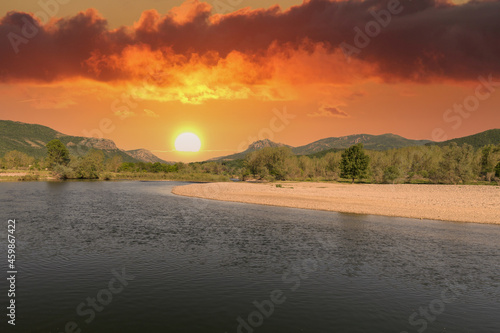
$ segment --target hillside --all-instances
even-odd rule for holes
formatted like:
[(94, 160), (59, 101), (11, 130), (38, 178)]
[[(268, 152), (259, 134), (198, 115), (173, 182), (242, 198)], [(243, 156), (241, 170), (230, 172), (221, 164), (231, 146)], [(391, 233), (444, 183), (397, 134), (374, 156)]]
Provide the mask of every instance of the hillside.
[(122, 156), (124, 162), (157, 162), (165, 162), (153, 154), (145, 149), (126, 151), (119, 149), (113, 141), (108, 139), (89, 138), (85, 137), (66, 135), (48, 127), (40, 125), (4, 120), (0, 120), (0, 157), (9, 151), (16, 150), (37, 158), (44, 157), (46, 153), (45, 145), (50, 141), (57, 138), (66, 145), (71, 154), (77, 156), (82, 156), (92, 149), (101, 150), (107, 158), (116, 155)]
[(221, 157), (218, 157), (211, 160), (232, 160), (243, 159), (248, 153), (262, 149), (268, 147), (279, 147), (284, 146), (292, 148), (292, 147), (281, 143), (277, 143), (272, 141), (268, 139), (263, 139), (265, 140), (260, 140), (256, 141), (249, 145), (249, 146), (245, 151), (238, 153)]
[(352, 135), (340, 137), (334, 137), (322, 139), (306, 145), (294, 148), (291, 150), (298, 155), (308, 155), (331, 149), (345, 149), (358, 143), (363, 143), (365, 149), (374, 150), (386, 150), (411, 146), (423, 145), (430, 142), (429, 140), (412, 140), (393, 134), (374, 135), (364, 134), (355, 134), (357, 135)]
[(254, 142), (244, 151), (236, 154), (215, 158), (212, 160), (227, 160), (242, 159), (250, 152), (261, 149), (265, 147), (269, 147), (286, 146), (291, 148), (293, 153), (297, 155), (312, 155), (320, 157), (328, 152), (338, 150), (342, 150), (358, 143), (363, 143), (366, 149), (375, 150), (385, 150), (410, 146), (415, 146), (427, 144), (432, 141), (426, 140), (412, 140), (393, 134), (374, 135), (362, 134), (348, 136), (327, 138), (319, 140), (303, 146), (293, 147), (278, 143), (273, 142), (267, 139)]
[(434, 145), (444, 146), (448, 145), (453, 142), (457, 143), (460, 146), (464, 144), (469, 144), (475, 148), (479, 148), (491, 144), (495, 145), (500, 144), (500, 129), (492, 129), (483, 132), (468, 136), (449, 140), (442, 142), (435, 142), (427, 144), (429, 145)]
[(136, 159), (141, 161), (154, 163), (156, 162), (165, 163), (165, 161), (159, 158), (151, 152), (149, 150), (143, 149), (137, 149), (135, 150), (130, 150), (126, 151), (127, 154), (132, 157)]

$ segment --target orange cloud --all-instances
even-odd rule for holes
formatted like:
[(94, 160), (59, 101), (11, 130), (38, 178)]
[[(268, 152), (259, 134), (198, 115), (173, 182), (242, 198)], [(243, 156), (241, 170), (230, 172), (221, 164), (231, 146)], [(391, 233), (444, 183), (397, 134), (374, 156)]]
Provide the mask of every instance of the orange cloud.
[(0, 39), (0, 82), (35, 82), (42, 83), (84, 79), (127, 87), (133, 97), (161, 101), (178, 100), (184, 103), (199, 104), (211, 99), (235, 99), (290, 100), (305, 92), (304, 86), (332, 90), (337, 86), (369, 80), (428, 82), (447, 80), (471, 80), (482, 74), (500, 75), (500, 47), (498, 41), (500, 1), (476, 1), (458, 5), (446, 1), (426, 0), (401, 3), (402, 10), (354, 57), (347, 60), (342, 50), (343, 43), (354, 43), (356, 36), (355, 28), (365, 29), (367, 23), (377, 21), (387, 10), (391, 0), (355, 1), (310, 0), (283, 12), (278, 6), (255, 10), (245, 9), (224, 15), (212, 15), (210, 5), (196, 0), (190, 0), (162, 15), (154, 10), (145, 11), (133, 26), (109, 30), (106, 19), (92, 9), (67, 18), (55, 19), (44, 25), (30, 14), (10, 11), (0, 21), (0, 35), (8, 37)]
[(339, 117), (344, 118), (348, 117), (348, 114), (344, 111), (337, 107), (327, 105), (323, 105), (315, 112), (307, 114), (307, 116), (312, 117)]

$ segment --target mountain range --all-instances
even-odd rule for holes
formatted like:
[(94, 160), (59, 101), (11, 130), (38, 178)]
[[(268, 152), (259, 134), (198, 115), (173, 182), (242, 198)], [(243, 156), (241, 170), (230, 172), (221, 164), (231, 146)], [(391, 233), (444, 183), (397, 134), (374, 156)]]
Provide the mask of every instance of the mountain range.
[(251, 144), (245, 151), (230, 155), (215, 158), (211, 160), (231, 160), (242, 159), (248, 153), (267, 147), (274, 147), (285, 146), (290, 147), (293, 153), (297, 155), (310, 155), (320, 157), (330, 151), (343, 150), (358, 143), (363, 143), (364, 147), (369, 150), (385, 150), (401, 148), (410, 146), (433, 145), (445, 146), (455, 141), (458, 145), (462, 145), (466, 143), (472, 145), (475, 149), (490, 144), (500, 144), (500, 129), (492, 129), (466, 137), (458, 138), (442, 142), (436, 142), (428, 140), (411, 140), (398, 135), (392, 134), (373, 135), (367, 134), (360, 134), (338, 137), (332, 137), (318, 140), (302, 146), (294, 147), (279, 143), (274, 142), (267, 139), (257, 141)]
[(464, 144), (469, 144), (475, 148), (479, 148), (491, 144), (496, 145), (500, 143), (500, 129), (493, 129), (468, 136), (454, 139), (441, 142), (433, 142), (428, 144), (443, 146), (448, 145), (453, 142), (457, 143), (460, 146)]
[[(6, 152), (14, 150), (20, 151), (35, 157), (43, 157), (46, 153), (45, 145), (50, 141), (57, 138), (66, 145), (71, 154), (81, 156), (92, 149), (101, 150), (107, 158), (116, 155), (120, 155), (124, 162), (148, 162), (173, 163), (164, 161), (146, 149), (126, 150), (119, 149), (112, 140), (67, 135), (45, 126), (6, 120), (0, 120), (0, 156), (3, 156)], [(367, 150), (387, 150), (411, 146), (434, 145), (444, 146), (454, 142), (460, 145), (467, 143), (477, 148), (490, 144), (500, 144), (500, 129), (492, 129), (476, 134), (441, 142), (435, 142), (428, 140), (411, 140), (395, 134), (384, 134), (380, 135), (360, 134), (338, 137), (325, 138), (302, 146), (294, 147), (266, 139), (253, 142), (245, 151), (221, 157), (212, 158), (211, 161), (224, 160), (234, 160), (243, 159), (248, 153), (268, 147), (276, 147), (285, 146), (290, 148), (295, 155), (307, 155), (320, 157), (330, 151), (342, 150), (361, 142)]]
[(112, 140), (101, 138), (92, 138), (66, 135), (48, 127), (36, 124), (31, 124), (6, 120), (0, 120), (0, 157), (9, 151), (16, 150), (27, 154), (34, 157), (43, 157), (46, 153), (46, 144), (53, 139), (58, 139), (65, 144), (72, 155), (81, 156), (85, 154), (92, 149), (101, 150), (107, 158), (116, 155), (121, 156), (124, 162), (155, 162), (168, 163), (145, 149), (130, 150), (128, 151), (119, 149)]
[[(347, 136), (326, 138), (298, 147), (293, 147), (289, 146), (294, 154), (299, 155), (310, 155), (315, 154), (329, 150), (345, 149), (358, 143), (363, 143), (366, 149), (375, 150), (385, 150), (410, 146), (424, 145), (433, 142), (428, 140), (412, 140), (393, 134), (374, 135), (364, 134), (356, 134)], [(243, 158), (248, 153), (267, 147), (288, 146), (283, 144), (274, 142), (267, 139), (254, 142), (246, 150), (242, 152), (226, 156), (216, 158), (213, 160), (230, 160)]]

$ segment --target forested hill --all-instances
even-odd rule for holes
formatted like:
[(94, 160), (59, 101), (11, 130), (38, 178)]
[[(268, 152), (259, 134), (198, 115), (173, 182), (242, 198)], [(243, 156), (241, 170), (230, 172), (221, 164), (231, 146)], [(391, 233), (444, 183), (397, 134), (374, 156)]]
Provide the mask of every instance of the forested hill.
[[(393, 134), (372, 135), (368, 134), (357, 134), (341, 137), (332, 137), (323, 139), (298, 147), (293, 147), (289, 146), (294, 154), (299, 155), (307, 155), (320, 154), (317, 156), (323, 156), (323, 152), (332, 151), (340, 149), (345, 149), (358, 143), (363, 143), (365, 148), (371, 150), (376, 150), (380, 151), (411, 146), (420, 146), (432, 142), (428, 140), (412, 140)], [(248, 153), (268, 147), (288, 146), (283, 144), (273, 142), (267, 139), (253, 142), (246, 151), (226, 156), (215, 158), (211, 160), (228, 160), (243, 159)]]
[(476, 148), (480, 148), (491, 144), (495, 145), (500, 144), (500, 129), (492, 129), (483, 132), (468, 136), (454, 139), (441, 142), (434, 142), (426, 144), (428, 145), (434, 145), (445, 146), (450, 144), (453, 142), (457, 143), (460, 146), (464, 144), (468, 144)]
[(47, 151), (45, 145), (50, 141), (54, 139), (58, 139), (65, 144), (72, 155), (79, 156), (85, 155), (89, 150), (93, 149), (102, 151), (106, 157), (118, 155), (126, 162), (165, 162), (145, 149), (126, 151), (118, 148), (113, 140), (66, 135), (48, 127), (36, 124), (31, 124), (6, 120), (0, 120), (0, 156), (3, 156), (7, 152), (15, 150), (37, 158), (44, 157)]

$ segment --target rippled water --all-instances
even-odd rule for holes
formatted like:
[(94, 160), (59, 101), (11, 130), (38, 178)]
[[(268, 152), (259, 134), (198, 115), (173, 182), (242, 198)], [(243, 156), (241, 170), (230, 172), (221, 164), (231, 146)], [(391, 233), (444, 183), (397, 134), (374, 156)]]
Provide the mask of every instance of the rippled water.
[[(2, 313), (2, 332), (66, 332), (79, 332), (292, 332), (500, 332), (500, 227), (496, 226), (344, 214), (213, 201), (175, 196), (170, 193), (172, 187), (183, 183), (151, 182), (74, 182), (54, 183), (0, 183), (2, 226), (0, 232), (1, 268), (6, 276), (6, 256), (7, 220), (16, 217), (18, 246), (17, 323), (15, 329), (6, 324), (6, 315)], [(124, 271), (130, 277), (120, 293), (109, 292), (109, 282)], [(106, 304), (93, 310), (87, 299), (98, 297)], [(1, 281), (2, 308), (7, 305), (6, 295), (7, 285), (3, 277)]]

